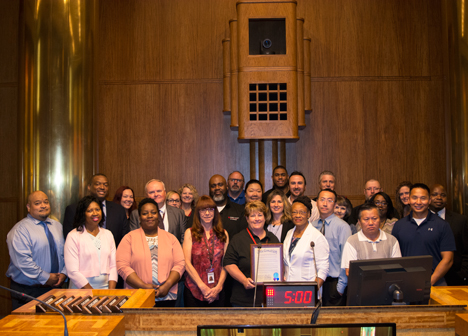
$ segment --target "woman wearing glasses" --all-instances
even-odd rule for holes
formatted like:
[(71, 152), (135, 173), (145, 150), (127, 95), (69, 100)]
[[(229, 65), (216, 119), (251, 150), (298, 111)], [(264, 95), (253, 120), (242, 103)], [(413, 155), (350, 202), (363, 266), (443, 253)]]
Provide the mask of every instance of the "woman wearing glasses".
[[(329, 247), (326, 237), (316, 229), (309, 223), (308, 219), (311, 213), (312, 207), (309, 196), (301, 196), (294, 200), (292, 207), (292, 217), (295, 228), (289, 231), (284, 241), (283, 252), (283, 260), (285, 267), (285, 281), (316, 281), (320, 288), (327, 277), (329, 270)], [(314, 247), (310, 246), (313, 241)]]
[(229, 242), (228, 233), (223, 229), (220, 215), (214, 201), (208, 196), (202, 196), (199, 200), (194, 210), (193, 222), (193, 226), (186, 230), (183, 248), (186, 264), (186, 270), (188, 274), (185, 279), (184, 302), (186, 307), (222, 307), (224, 304), (224, 294), (223, 287), (226, 277), (226, 272), (222, 265), (225, 252)]
[(181, 208), (181, 199), (179, 193), (174, 190), (169, 190), (171, 191), (167, 192), (166, 199), (166, 203), (172, 207)]
[[(396, 210), (394, 209), (392, 201), (390, 197), (384, 192), (379, 192), (372, 197), (369, 202), (375, 205), (379, 209), (380, 223), (380, 229), (385, 232), (391, 235), (393, 228), (394, 224), (398, 221), (397, 214)], [(362, 229), (358, 221), (356, 227), (359, 232)]]

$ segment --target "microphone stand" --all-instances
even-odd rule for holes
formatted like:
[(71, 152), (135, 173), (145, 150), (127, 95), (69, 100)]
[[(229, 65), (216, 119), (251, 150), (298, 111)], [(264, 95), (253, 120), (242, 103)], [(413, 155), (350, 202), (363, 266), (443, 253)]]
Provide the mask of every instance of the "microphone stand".
[[(321, 305), (322, 307), (322, 302), (321, 298), (320, 298), (311, 317), (311, 321), (310, 324), (316, 324), (320, 311)], [(316, 264), (316, 262), (315, 245), (314, 241), (311, 241), (310, 244), (311, 247), (313, 252), (314, 258), (314, 264), (316, 276), (317, 279), (318, 277), (318, 272)], [(317, 291), (319, 291), (318, 285), (317, 287)]]
[(33, 297), (24, 293), (16, 291), (6, 287), (0, 285), (0, 289), (1, 288), (14, 293), (21, 296), (25, 297), (29, 299), (37, 301), (43, 304), (52, 310), (53, 310), (61, 314), (64, 320), (64, 336), (68, 336), (68, 334), (67, 321), (65, 316), (60, 310), (41, 300)]
[(255, 287), (254, 294), (253, 307), (255, 307), (256, 298), (257, 288), (258, 271), (259, 267), (260, 253), (261, 255), (260, 251), (262, 247), (262, 244), (258, 242), (257, 247), (259, 249), (258, 254), (256, 270), (255, 281)]

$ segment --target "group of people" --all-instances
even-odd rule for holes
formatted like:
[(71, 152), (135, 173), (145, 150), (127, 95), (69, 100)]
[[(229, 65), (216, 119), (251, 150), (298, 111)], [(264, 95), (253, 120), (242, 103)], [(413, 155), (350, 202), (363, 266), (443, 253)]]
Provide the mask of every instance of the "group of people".
[[(336, 176), (330, 171), (322, 172), (318, 179), (320, 191), (313, 200), (306, 196), (306, 177), (299, 171), (288, 174), (285, 167), (279, 166), (273, 170), (273, 188), (264, 192), (262, 183), (256, 179), (245, 182), (243, 174), (234, 170), (227, 179), (220, 175), (213, 175), (209, 181), (209, 195), (200, 196), (193, 185), (185, 184), (178, 190), (166, 191), (164, 183), (154, 178), (145, 184), (146, 197), (137, 204), (133, 190), (128, 185), (118, 188), (112, 201), (107, 201), (109, 182), (104, 174), (93, 175), (88, 186), (89, 195), (66, 208), (63, 225), (49, 217), (51, 210), (47, 195), (40, 190), (29, 194), (27, 204), (28, 216), (16, 224), (8, 234), (7, 240), (11, 261), (6, 275), (10, 278), (12, 289), (37, 297), (55, 287), (68, 286), (72, 288), (134, 288), (155, 289), (156, 307), (185, 307), (262, 306), (263, 296), (259, 290), (254, 303), (255, 283), (251, 274), (250, 244), (283, 243), (284, 281), (317, 281), (324, 305), (345, 305), (349, 264), (353, 260), (423, 255), (433, 255), (433, 272), (431, 280), (432, 285), (467, 285), (468, 227), (467, 217), (446, 210), (447, 195), (443, 186), (437, 184), (430, 190), (425, 184), (402, 182), (396, 190), (396, 207), (376, 179), (367, 181), (364, 187), (365, 203), (353, 208), (348, 198), (336, 194)], [(25, 303), (24, 298), (11, 295), (14, 309)]]

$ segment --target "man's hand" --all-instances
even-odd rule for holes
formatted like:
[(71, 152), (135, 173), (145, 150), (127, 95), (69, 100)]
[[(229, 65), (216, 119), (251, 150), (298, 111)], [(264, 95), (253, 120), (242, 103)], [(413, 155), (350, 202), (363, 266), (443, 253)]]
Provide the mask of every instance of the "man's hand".
[(45, 285), (48, 286), (52, 287), (56, 286), (56, 285), (59, 281), (59, 274), (57, 273), (50, 273), (49, 279), (46, 281)]

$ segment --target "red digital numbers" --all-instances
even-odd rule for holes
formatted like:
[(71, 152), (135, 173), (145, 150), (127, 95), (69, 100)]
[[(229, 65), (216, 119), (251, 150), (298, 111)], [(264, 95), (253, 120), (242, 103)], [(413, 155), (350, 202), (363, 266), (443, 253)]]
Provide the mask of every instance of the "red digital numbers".
[(290, 304), (292, 302), (293, 298), (291, 297), (292, 293), (292, 291), (286, 291), (285, 294), (285, 299), (288, 299), (288, 301), (283, 302), (286, 304)]
[(312, 300), (313, 291), (294, 291), (296, 292), (290, 291), (286, 291), (284, 296), (285, 300), (284, 304), (289, 304), (293, 303), (298, 304), (310, 304)]
[(306, 291), (304, 297), (304, 303), (306, 304), (311, 303), (312, 297), (312, 291)]

